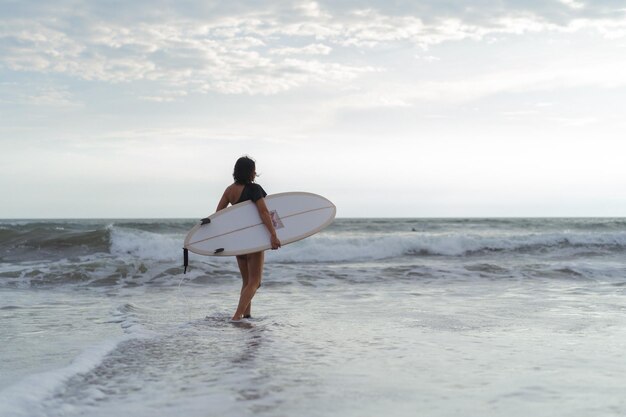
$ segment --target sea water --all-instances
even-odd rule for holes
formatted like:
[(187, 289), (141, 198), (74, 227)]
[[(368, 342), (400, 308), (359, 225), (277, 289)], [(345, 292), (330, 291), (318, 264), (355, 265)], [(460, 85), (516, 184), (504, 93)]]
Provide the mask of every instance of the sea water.
[(189, 273), (182, 275), (182, 241), (193, 220), (94, 220), (0, 221), (0, 416), (14, 416), (380, 416), (626, 416), (626, 219), (338, 219), (329, 228), (310, 238), (267, 253), (263, 284), (253, 302), (252, 319), (237, 324), (229, 322), (237, 303), (241, 282), (234, 258), (190, 256)]

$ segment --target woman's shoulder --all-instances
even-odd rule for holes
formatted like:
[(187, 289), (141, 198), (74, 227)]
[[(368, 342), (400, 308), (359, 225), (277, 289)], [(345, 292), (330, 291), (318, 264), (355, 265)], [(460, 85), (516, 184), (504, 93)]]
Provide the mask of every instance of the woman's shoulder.
[(247, 184), (249, 190), (250, 196), (253, 201), (256, 201), (267, 196), (267, 194), (260, 184), (254, 183), (251, 183)]
[(233, 189), (233, 185), (235, 184), (232, 184), (228, 185), (225, 189), (223, 194), (225, 195), (229, 195), (232, 191)]
[(262, 190), (264, 193), (264, 190), (262, 186), (260, 184), (256, 183), (249, 183), (248, 186), (252, 187), (254, 189)]
[(234, 183), (226, 187), (224, 191), (224, 195), (227, 196), (228, 200), (234, 205), (233, 200), (235, 196), (241, 193), (241, 185)]
[(235, 182), (231, 184), (226, 187), (225, 192), (230, 192), (234, 190), (240, 190), (245, 187), (243, 184), (239, 184)]

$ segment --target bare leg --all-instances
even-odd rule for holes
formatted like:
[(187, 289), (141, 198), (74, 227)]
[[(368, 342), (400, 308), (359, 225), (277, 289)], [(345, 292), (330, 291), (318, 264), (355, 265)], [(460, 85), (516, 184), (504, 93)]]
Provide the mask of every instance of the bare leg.
[[(240, 297), (248, 282), (248, 262), (247, 255), (237, 255), (237, 261), (238, 265), (242, 278), (242, 288), (240, 293)], [(244, 313), (244, 317), (251, 317), (251, 302), (248, 307)]]
[(264, 261), (264, 251), (247, 255), (247, 263), (248, 279), (245, 285), (242, 289), (238, 306), (232, 320), (239, 320), (243, 317), (245, 313), (250, 307), (251, 301), (260, 285), (262, 277), (262, 273)]

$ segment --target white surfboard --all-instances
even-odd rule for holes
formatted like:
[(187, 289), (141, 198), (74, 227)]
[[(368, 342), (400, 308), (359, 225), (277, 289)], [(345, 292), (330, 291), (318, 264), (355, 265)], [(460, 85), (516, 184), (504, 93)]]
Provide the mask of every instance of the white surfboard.
[[(184, 248), (201, 255), (228, 256), (246, 254), (266, 250), (271, 248), (269, 232), (260, 217), (255, 203), (251, 201), (246, 201), (219, 211), (208, 217), (210, 223), (196, 225), (188, 234), (184, 243)], [(265, 201), (271, 215), (279, 240), (284, 245), (306, 238), (320, 231), (332, 222), (336, 213), (336, 206), (327, 199), (315, 194), (303, 192), (288, 192), (266, 196)]]

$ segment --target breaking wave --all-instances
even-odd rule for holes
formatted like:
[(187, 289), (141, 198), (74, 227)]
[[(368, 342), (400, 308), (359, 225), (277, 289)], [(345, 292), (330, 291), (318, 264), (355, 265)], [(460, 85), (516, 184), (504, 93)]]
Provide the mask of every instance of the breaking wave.
[[(626, 250), (626, 231), (621, 227), (617, 230), (575, 230), (536, 232), (490, 230), (439, 232), (359, 232), (330, 229), (312, 237), (286, 246), (277, 251), (268, 251), (268, 259), (278, 262), (342, 262), (383, 259), (408, 256), (469, 256), (489, 252), (527, 253), (532, 252), (547, 252), (568, 248), (598, 252), (617, 252)], [(187, 221), (152, 222), (93, 222), (48, 222), (18, 223), (14, 225), (0, 224), (0, 262), (46, 260), (58, 260), (99, 254), (119, 258), (170, 263), (179, 261), (185, 233), (193, 222)]]

